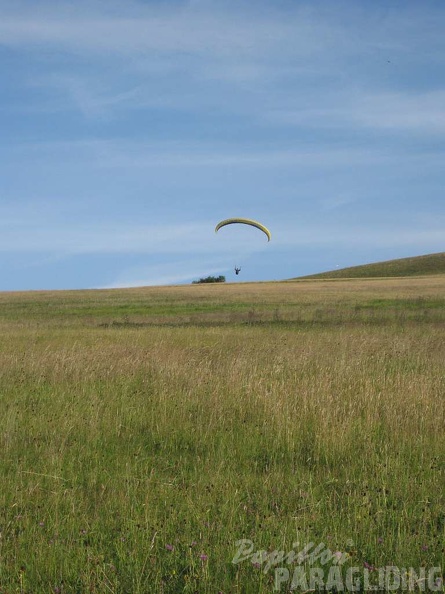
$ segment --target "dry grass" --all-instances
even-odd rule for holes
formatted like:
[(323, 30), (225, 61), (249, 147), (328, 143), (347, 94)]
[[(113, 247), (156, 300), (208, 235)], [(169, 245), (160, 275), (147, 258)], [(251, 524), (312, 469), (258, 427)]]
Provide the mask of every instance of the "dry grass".
[(249, 562), (232, 565), (236, 539), (250, 538), (258, 549), (292, 549), (292, 543), (325, 542), (333, 550), (351, 549), (351, 564), (444, 566), (445, 475), (444, 277), (379, 281), (330, 281), (151, 288), (120, 291), (0, 294), (0, 381), (3, 405), (1, 477), (0, 592), (271, 592), (273, 571), (264, 574)]

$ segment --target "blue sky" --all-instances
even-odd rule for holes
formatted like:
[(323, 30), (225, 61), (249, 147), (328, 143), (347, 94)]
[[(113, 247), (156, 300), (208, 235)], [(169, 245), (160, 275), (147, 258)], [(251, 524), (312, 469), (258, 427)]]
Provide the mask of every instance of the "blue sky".
[[(186, 1), (0, 0), (0, 290), (92, 288), (184, 283), (211, 274), (223, 274), (231, 281), (275, 280), (368, 262), (445, 251), (445, 5), (442, 0), (252, 1), (190, 0)], [(271, 228), (272, 242), (256, 229), (232, 225), (214, 233), (216, 222), (234, 216), (255, 218)], [(243, 268), (238, 278), (233, 271), (235, 263)]]

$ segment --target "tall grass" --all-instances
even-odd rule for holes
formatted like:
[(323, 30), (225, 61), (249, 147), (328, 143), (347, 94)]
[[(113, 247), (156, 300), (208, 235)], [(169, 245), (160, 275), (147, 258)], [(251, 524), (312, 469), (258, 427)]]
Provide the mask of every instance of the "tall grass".
[(261, 563), (232, 563), (238, 539), (251, 539), (256, 550), (291, 550), (295, 543), (324, 543), (333, 551), (348, 552), (350, 565), (444, 566), (445, 504), (445, 405), (444, 278), (422, 280), (327, 282), (157, 288), (122, 291), (1, 294), (0, 390), (2, 402), (0, 520), (0, 592), (112, 592), (116, 593), (177, 592), (272, 592), (274, 571), (265, 572)]

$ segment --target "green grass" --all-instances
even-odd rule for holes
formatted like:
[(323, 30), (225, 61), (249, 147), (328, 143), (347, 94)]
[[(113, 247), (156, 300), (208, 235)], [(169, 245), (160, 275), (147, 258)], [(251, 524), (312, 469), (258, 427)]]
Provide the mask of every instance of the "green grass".
[(218, 593), (270, 593), (275, 573), (250, 561), (232, 564), (238, 539), (251, 539), (256, 549), (292, 551), (293, 543), (325, 543), (332, 551), (349, 552), (345, 566), (445, 567), (445, 406), (444, 277), (409, 280), (279, 283), (105, 291), (0, 294), (0, 388), (2, 411), (0, 474), (0, 592)]
[(305, 276), (300, 278), (315, 279), (333, 279), (356, 278), (403, 277), (445, 274), (445, 252), (433, 254), (399, 259), (356, 266)]

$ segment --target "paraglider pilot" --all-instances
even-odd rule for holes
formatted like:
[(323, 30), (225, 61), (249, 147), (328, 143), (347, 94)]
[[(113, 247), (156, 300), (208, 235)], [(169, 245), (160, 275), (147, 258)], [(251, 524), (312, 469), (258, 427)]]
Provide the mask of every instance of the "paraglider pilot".
[(241, 268), (239, 267), (235, 267), (235, 270), (234, 268), (236, 275), (238, 275), (241, 270)]

